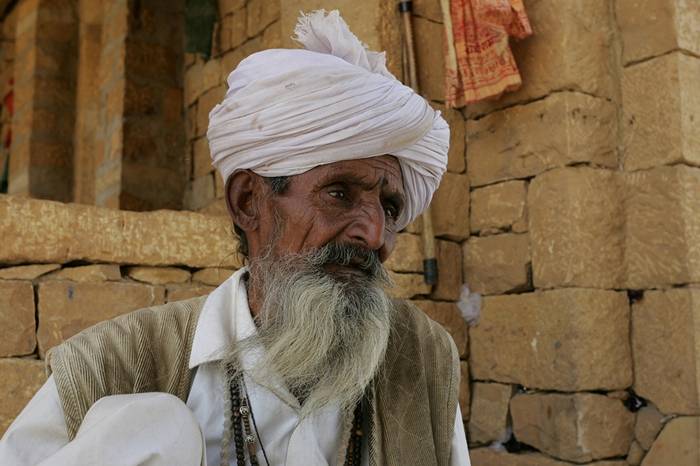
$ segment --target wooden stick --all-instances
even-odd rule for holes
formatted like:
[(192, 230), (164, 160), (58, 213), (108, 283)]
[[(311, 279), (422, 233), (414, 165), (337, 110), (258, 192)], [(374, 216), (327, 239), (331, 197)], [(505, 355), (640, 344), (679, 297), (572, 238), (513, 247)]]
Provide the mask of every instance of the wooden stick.
[[(438, 267), (435, 250), (435, 240), (430, 206), (424, 210), (422, 215), (423, 227), (422, 235), (424, 251), (424, 258), (423, 262), (424, 270), (424, 281), (430, 285), (435, 285), (438, 280)], [(412, 2), (409, 0), (400, 0), (398, 6), (399, 10), (403, 20), (405, 41), (407, 52), (409, 75), (409, 85), (417, 94), (419, 91), (412, 24)]]

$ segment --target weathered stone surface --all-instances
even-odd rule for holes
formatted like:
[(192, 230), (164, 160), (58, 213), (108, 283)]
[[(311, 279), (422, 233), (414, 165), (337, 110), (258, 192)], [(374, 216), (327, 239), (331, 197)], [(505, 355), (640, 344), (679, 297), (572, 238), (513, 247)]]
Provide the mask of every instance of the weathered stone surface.
[(159, 287), (133, 283), (119, 282), (87, 283), (76, 283), (65, 281), (47, 281), (39, 284), (38, 299), (39, 324), (37, 334), (39, 349), (42, 356), (49, 349), (82, 330), (97, 323), (134, 310), (164, 303), (164, 290)]
[(234, 269), (220, 268), (207, 268), (194, 272), (192, 275), (192, 281), (211, 286), (218, 286), (230, 277), (235, 271)]
[(200, 285), (171, 285), (167, 287), (166, 298), (166, 302), (171, 302), (189, 299), (195, 297), (206, 295), (212, 292), (215, 288), (215, 287)]
[(94, 264), (92, 265), (65, 268), (51, 274), (47, 278), (53, 280), (68, 280), (76, 282), (92, 282), (115, 281), (121, 280), (121, 274), (119, 265), (113, 264)]
[(563, 1), (555, 0), (527, 2), (526, 9), (534, 34), (522, 41), (512, 41), (512, 48), (523, 82), (521, 88), (515, 92), (505, 94), (499, 99), (481, 102), (467, 107), (468, 116), (482, 115), (495, 109), (542, 97), (556, 90), (572, 89), (600, 97), (615, 98), (615, 65), (612, 59), (615, 49), (613, 42), (615, 35), (609, 2), (603, 0)]
[(563, 289), (517, 295), (484, 297), (479, 323), (470, 329), (470, 368), (473, 379), (521, 384), (526, 387), (567, 391), (606, 389), (610, 390), (628, 388), (632, 382), (632, 366), (629, 339), (629, 307), (626, 294), (622, 292), (587, 289)]
[(415, 15), (412, 22), (415, 39), (414, 42), (416, 58), (416, 68), (420, 93), (429, 100), (445, 101), (445, 68), (444, 53), (435, 53), (445, 49), (444, 43), (445, 35), (443, 25)]
[(450, 144), (448, 158), (447, 171), (454, 173), (464, 173), (466, 166), (465, 152), (466, 150), (466, 126), (464, 118), (459, 111), (445, 107), (444, 105), (431, 103), (433, 107), (441, 112), (443, 117), (450, 127)]
[(700, 415), (700, 336), (697, 331), (697, 326), (700, 321), (700, 289), (694, 288), (682, 289), (678, 288), (664, 291), (651, 290), (644, 293), (644, 298), (633, 305), (632, 320), (632, 341), (635, 369), (634, 389), (638, 395), (653, 402), (662, 413)]
[(183, 283), (188, 281), (191, 275), (189, 271), (174, 267), (147, 267), (140, 266), (136, 267), (131, 267), (126, 270), (129, 277), (135, 280), (156, 285), (160, 285), (174, 283)]
[(624, 112), (623, 125), (623, 162), (625, 170), (634, 170), (682, 162), (700, 166), (700, 118), (697, 113), (700, 106), (700, 90), (697, 85), (700, 80), (700, 59), (676, 52), (653, 59), (624, 69), (622, 83), (623, 108)]
[(15, 418), (30, 400), (46, 379), (43, 361), (24, 359), (0, 359), (0, 391), (3, 395), (3, 400), (0, 404), (0, 436), (2, 436)]
[(505, 451), (497, 451), (490, 448), (479, 448), (470, 450), (470, 458), (472, 466), (569, 466), (571, 463), (555, 460), (544, 455), (536, 453), (512, 454)]
[(514, 291), (521, 291), (529, 288), (530, 241), (528, 234), (504, 234), (486, 237), (473, 237), (463, 244), (464, 260), (464, 274), (465, 280), (471, 290), (481, 294), (499, 294)]
[(469, 182), (466, 175), (453, 174), (448, 172), (444, 174), (440, 185), (434, 195), (431, 205), (431, 210), (434, 232), (436, 236), (459, 241), (469, 237)]
[(700, 55), (700, 7), (695, 0), (620, 0), (615, 3), (616, 9), (616, 16), (623, 41), (623, 61), (628, 63), (660, 55), (679, 48)]
[(403, 299), (408, 299), (416, 296), (429, 294), (431, 290), (431, 287), (425, 283), (422, 274), (410, 273), (397, 273), (389, 271), (389, 275), (395, 286), (387, 290), (388, 294), (394, 298)]
[(192, 210), (198, 210), (205, 207), (215, 200), (215, 181), (213, 172), (197, 178), (196, 178), (189, 183), (185, 192), (184, 199), (184, 204), (187, 209)]
[(468, 361), (460, 361), (460, 379), (459, 398), (459, 402), (462, 418), (466, 423), (469, 419), (471, 414), (471, 405), (470, 400), (471, 396), (470, 381), (468, 366)]
[(247, 33), (249, 37), (255, 36), (262, 32), (264, 28), (280, 18), (280, 4), (283, 2), (264, 0), (248, 0), (246, 7), (248, 13), (247, 24)]
[(462, 252), (460, 246), (454, 242), (438, 240), (436, 243), (436, 252), (438, 264), (438, 280), (431, 294), (431, 299), (450, 301), (457, 301), (460, 295), (461, 287), (463, 283), (462, 262)]
[(7, 264), (27, 262), (50, 262), (63, 263), (75, 260), (146, 265), (170, 265), (181, 264), (193, 267), (219, 266), (228, 267), (240, 267), (239, 259), (229, 252), (236, 250), (236, 242), (230, 232), (230, 224), (227, 219), (188, 212), (163, 211), (145, 212), (133, 212), (0, 195), (0, 237), (4, 239), (0, 252), (0, 262)]
[(470, 226), (472, 233), (478, 233), (483, 236), (504, 231), (522, 232), (527, 231), (526, 207), (527, 183), (523, 181), (509, 181), (476, 189), (471, 192)]
[(466, 357), (468, 353), (468, 331), (467, 324), (462, 317), (455, 303), (453, 303), (420, 300), (412, 302), (422, 310), (433, 320), (440, 324), (449, 332), (453, 339), (459, 353), (460, 357)]
[(624, 288), (636, 289), (659, 288), (680, 284), (700, 282), (700, 198), (700, 168), (680, 165), (671, 167), (660, 167), (649, 170), (625, 174), (626, 190), (625, 202), (626, 216), (626, 258), (627, 278)]
[(633, 466), (638, 466), (641, 462), (645, 454), (645, 452), (637, 441), (633, 441), (631, 445), (628, 453), (626, 459), (628, 465)]
[(644, 450), (649, 450), (661, 429), (664, 422), (664, 417), (653, 405), (649, 405), (642, 408), (638, 411), (635, 426), (635, 438), (636, 440)]
[(0, 338), (0, 356), (4, 357), (29, 354), (33, 352), (36, 345), (35, 328), (35, 307), (33, 287), (30, 281), (11, 281), (0, 281), (0, 329), (2, 329), (2, 338)]
[(679, 417), (668, 422), (642, 462), (642, 466), (697, 466), (700, 462), (700, 417)]
[(488, 444), (495, 441), (502, 443), (508, 440), (508, 413), (510, 400), (513, 394), (513, 386), (496, 383), (487, 383), (475, 382), (472, 388), (472, 397), (471, 414), (468, 427), (468, 435), (470, 442), (478, 444)]
[(555, 167), (561, 167), (578, 163), (588, 163), (608, 167), (616, 167), (617, 117), (614, 105), (605, 100), (574, 92), (559, 92), (527, 105), (517, 106), (493, 113), (478, 120), (467, 120), (467, 159), (469, 179), (472, 186), (479, 186), (503, 180), (529, 177)]
[(612, 457), (626, 455), (633, 439), (634, 415), (626, 409), (622, 402), (602, 395), (578, 393), (573, 395), (555, 394), (526, 394), (516, 395), (511, 402), (511, 411), (514, 435), (519, 440), (557, 458), (577, 462), (583, 462)]
[(35, 265), (28, 265), (4, 268), (0, 269), (0, 279), (7, 280), (32, 280), (60, 268), (60, 264), (37, 264)]
[(423, 272), (423, 249), (421, 237), (413, 234), (399, 234), (396, 243), (394, 250), (385, 264), (387, 269), (397, 272)]
[(585, 167), (554, 169), (535, 178), (530, 184), (528, 194), (528, 211), (534, 287), (545, 288), (568, 286), (602, 288), (623, 288), (625, 272), (624, 257), (625, 217), (621, 201), (622, 193), (616, 172)]

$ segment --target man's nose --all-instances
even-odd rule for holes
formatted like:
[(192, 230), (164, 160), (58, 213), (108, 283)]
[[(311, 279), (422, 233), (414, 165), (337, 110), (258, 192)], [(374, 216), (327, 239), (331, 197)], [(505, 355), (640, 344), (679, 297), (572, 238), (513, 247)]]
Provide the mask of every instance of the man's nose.
[(384, 209), (380, 202), (372, 202), (358, 206), (347, 232), (349, 238), (353, 243), (358, 244), (372, 250), (378, 251), (385, 245), (385, 216)]

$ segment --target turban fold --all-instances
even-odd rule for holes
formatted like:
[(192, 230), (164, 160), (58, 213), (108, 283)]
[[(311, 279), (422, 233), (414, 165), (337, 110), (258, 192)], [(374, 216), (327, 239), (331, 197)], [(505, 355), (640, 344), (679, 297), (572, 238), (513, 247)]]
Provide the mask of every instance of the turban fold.
[(405, 227), (427, 207), (446, 168), (449, 143), (449, 127), (442, 117), (420, 96), (394, 78), (386, 67), (384, 54), (369, 51), (353, 34), (337, 11), (320, 11), (302, 15), (295, 29), (296, 38), (306, 49), (270, 49), (250, 55), (233, 70), (227, 79), (228, 89), (223, 101), (211, 110), (207, 135), (213, 164), (225, 180), (237, 170), (248, 169), (261, 176), (274, 177), (300, 174), (320, 165), (393, 154), (400, 162), (407, 202), (398, 219), (399, 228)]

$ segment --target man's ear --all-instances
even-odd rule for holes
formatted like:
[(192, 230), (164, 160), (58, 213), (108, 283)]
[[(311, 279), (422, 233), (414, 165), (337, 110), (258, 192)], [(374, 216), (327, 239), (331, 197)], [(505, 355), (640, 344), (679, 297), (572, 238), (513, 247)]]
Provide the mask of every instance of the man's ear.
[(259, 176), (248, 170), (242, 170), (236, 172), (229, 177), (225, 185), (226, 201), (229, 214), (233, 222), (246, 232), (254, 231), (259, 225), (259, 213), (255, 201), (259, 194), (257, 191), (260, 189)]

